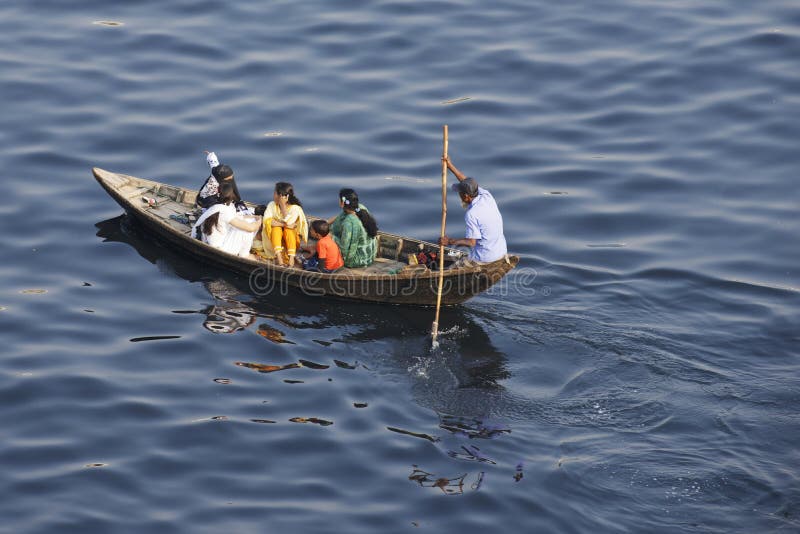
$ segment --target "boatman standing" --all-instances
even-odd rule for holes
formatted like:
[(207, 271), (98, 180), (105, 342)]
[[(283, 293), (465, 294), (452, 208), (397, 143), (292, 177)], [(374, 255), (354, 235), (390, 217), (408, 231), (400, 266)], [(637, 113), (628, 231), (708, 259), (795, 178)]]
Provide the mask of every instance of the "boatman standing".
[(507, 253), (507, 246), (503, 231), (503, 220), (494, 198), (488, 191), (480, 187), (475, 179), (467, 176), (458, 170), (447, 156), (442, 159), (460, 183), (452, 185), (452, 189), (458, 193), (465, 211), (466, 236), (462, 239), (454, 239), (447, 236), (440, 238), (439, 243), (448, 246), (465, 246), (470, 247), (468, 261), (460, 261), (454, 266), (467, 266), (471, 261), (479, 264), (492, 262), (504, 258)]

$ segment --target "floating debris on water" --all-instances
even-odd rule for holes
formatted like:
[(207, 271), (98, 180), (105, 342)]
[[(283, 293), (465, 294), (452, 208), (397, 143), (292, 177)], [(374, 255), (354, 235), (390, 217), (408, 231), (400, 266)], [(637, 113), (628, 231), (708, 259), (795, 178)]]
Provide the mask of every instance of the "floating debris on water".
[(356, 369), (356, 366), (339, 360), (334, 360), (334, 364), (335, 363), (337, 367), (345, 369)]
[(251, 422), (265, 424), (274, 424), (277, 422), (276, 421), (265, 419), (250, 419)]
[(304, 381), (300, 380), (294, 380), (284, 379), (283, 382), (289, 384), (301, 384), (305, 383)]
[(231, 380), (227, 378), (214, 378), (213, 381), (220, 384), (226, 385), (231, 383)]
[(366, 403), (365, 403), (354, 402), (353, 405), (356, 408), (365, 408), (369, 405)]
[(94, 310), (88, 309), (84, 309), (83, 311), (87, 313), (95, 313)]
[(328, 347), (326, 346), (330, 346), (334, 343), (328, 341), (318, 340), (311, 340), (314, 342), (323, 346)]
[(88, 463), (90, 464), (85, 464), (84, 468), (85, 467), (90, 468), (98, 468), (107, 466), (109, 464), (101, 463)]
[(97, 21), (93, 21), (92, 24), (95, 25), (105, 26), (110, 27), (114, 27), (123, 26), (124, 24), (123, 22), (115, 21), (103, 20), (99, 20)]
[(459, 103), (471, 100), (472, 97), (467, 96), (444, 101), (441, 102), (442, 105), (447, 105)]
[(174, 335), (166, 335), (164, 336), (146, 336), (142, 337), (132, 338), (128, 341), (133, 342), (152, 341), (165, 340), (178, 339), (182, 336)]
[(20, 291), (21, 294), (45, 294), (49, 291), (45, 289), (25, 289)]
[(91, 287), (92, 285), (92, 284), (87, 282), (83, 282), (82, 287)]

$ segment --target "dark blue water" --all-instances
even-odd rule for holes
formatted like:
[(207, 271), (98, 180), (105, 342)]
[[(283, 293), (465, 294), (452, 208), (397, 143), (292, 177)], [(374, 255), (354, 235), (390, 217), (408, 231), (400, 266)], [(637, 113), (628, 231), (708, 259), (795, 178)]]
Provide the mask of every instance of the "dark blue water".
[[(800, 528), (800, 216), (800, 62), (800, 5), (793, 1), (531, 1), (69, 2), (34, 0), (0, 5), (0, 154), (7, 194), (1, 204), (0, 361), (0, 532), (316, 532), (797, 532)], [(145, 235), (95, 183), (92, 166), (194, 188), (207, 176), (203, 149), (214, 150), (235, 169), (244, 196), (266, 201), (276, 180), (291, 180), (310, 214), (333, 215), (339, 186), (354, 186), (386, 231), (432, 239), (439, 233), (441, 125), (449, 124), (452, 161), (493, 193), (503, 212), (508, 245), (521, 264), (496, 290), (442, 313), (441, 351), (428, 351), (432, 310), (353, 304), (295, 295), (254, 296), (244, 280), (191, 263)], [(450, 199), (449, 234), (463, 233), (460, 205)]]

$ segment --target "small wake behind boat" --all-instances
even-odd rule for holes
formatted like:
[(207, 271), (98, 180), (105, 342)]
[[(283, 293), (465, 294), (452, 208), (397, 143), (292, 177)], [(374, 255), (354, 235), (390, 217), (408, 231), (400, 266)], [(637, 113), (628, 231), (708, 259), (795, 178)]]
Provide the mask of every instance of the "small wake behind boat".
[[(95, 167), (93, 173), (98, 182), (127, 213), (157, 237), (199, 261), (229, 270), (249, 278), (250, 286), (254, 293), (265, 295), (273, 291), (287, 291), (294, 288), (308, 295), (332, 297), (396, 304), (431, 306), (436, 304), (439, 273), (421, 265), (409, 265), (409, 256), (414, 256), (421, 251), (438, 251), (440, 245), (379, 231), (377, 257), (373, 264), (363, 268), (343, 268), (331, 274), (304, 271), (271, 263), (243, 258), (223, 252), (191, 236), (191, 224), (186, 221), (186, 213), (194, 210), (196, 191), (105, 170)], [(519, 257), (513, 256), (490, 263), (472, 267), (446, 269), (462, 254), (455, 249), (446, 249), (442, 304), (449, 305), (459, 304), (484, 291), (499, 281), (518, 264)]]

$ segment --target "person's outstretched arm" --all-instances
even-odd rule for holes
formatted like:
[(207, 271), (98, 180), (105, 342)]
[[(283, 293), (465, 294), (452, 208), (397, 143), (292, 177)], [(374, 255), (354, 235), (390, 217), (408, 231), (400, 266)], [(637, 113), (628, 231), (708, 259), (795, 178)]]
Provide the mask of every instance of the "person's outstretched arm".
[(468, 177), (458, 169), (456, 167), (452, 162), (449, 157), (445, 156), (443, 159), (447, 165), (448, 169), (454, 174), (459, 181), (462, 181)]

